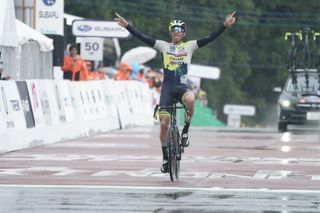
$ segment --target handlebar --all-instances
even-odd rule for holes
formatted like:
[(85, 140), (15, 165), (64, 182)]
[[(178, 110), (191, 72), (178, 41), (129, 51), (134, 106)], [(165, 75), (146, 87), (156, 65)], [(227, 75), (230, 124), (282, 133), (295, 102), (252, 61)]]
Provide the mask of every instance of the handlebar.
[(299, 32), (294, 33), (290, 32), (286, 32), (285, 35), (285, 40), (288, 40), (288, 37), (291, 36), (297, 36), (301, 41), (302, 39), (302, 32), (301, 31)]
[(154, 112), (153, 116), (156, 120), (156, 115), (157, 111), (163, 109), (172, 110), (179, 109), (183, 109), (185, 110), (187, 115), (189, 116), (189, 110), (184, 103), (182, 106), (175, 106), (177, 105), (171, 106), (161, 106), (158, 104), (157, 104), (154, 109)]
[[(288, 40), (289, 36), (294, 37), (292, 36), (296, 36), (300, 39), (298, 40), (303, 40), (303, 35), (302, 31), (298, 31), (300, 32), (286, 32), (285, 35), (284, 39), (287, 40)], [(318, 36), (319, 38), (320, 36), (320, 32), (309, 31), (311, 32), (313, 36), (313, 40), (316, 40)], [(310, 32), (308, 31), (306, 32), (304, 33), (306, 33)]]
[(319, 38), (320, 36), (320, 32), (314, 32), (313, 35), (313, 40), (316, 40), (317, 35)]

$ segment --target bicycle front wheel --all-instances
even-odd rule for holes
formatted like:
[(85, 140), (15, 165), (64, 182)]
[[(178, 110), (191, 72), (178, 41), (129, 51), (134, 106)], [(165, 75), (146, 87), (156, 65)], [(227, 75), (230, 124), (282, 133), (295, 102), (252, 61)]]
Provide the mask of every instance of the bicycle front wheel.
[(175, 158), (176, 160), (175, 169), (176, 167), (175, 172), (175, 176), (176, 180), (179, 180), (180, 172), (180, 167), (181, 153), (180, 136), (179, 131), (177, 127), (175, 127), (174, 130), (174, 134), (173, 139), (175, 150)]
[(177, 174), (178, 165), (177, 158), (176, 139), (176, 133), (173, 127), (170, 127), (168, 131), (167, 139), (168, 157), (168, 162), (170, 177), (171, 181), (173, 182), (177, 179)]

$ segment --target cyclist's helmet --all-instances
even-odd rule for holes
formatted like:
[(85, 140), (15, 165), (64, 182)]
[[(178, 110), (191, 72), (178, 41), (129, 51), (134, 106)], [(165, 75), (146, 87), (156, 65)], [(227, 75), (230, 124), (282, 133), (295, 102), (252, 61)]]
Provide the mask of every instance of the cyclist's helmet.
[(185, 32), (186, 30), (186, 25), (184, 21), (180, 20), (174, 20), (170, 22), (169, 25), (169, 29), (170, 33), (172, 29), (174, 27), (181, 27)]

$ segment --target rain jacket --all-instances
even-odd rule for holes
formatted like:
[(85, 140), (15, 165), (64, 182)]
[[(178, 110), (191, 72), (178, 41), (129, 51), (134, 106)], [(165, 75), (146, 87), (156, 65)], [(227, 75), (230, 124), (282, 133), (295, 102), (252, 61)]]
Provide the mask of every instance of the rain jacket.
[(64, 72), (64, 79), (68, 79), (73, 81), (86, 80), (88, 79), (88, 70), (84, 60), (79, 56), (78, 55), (76, 60), (75, 61), (72, 57), (68, 55), (64, 57), (64, 64), (62, 68), (62, 69)]

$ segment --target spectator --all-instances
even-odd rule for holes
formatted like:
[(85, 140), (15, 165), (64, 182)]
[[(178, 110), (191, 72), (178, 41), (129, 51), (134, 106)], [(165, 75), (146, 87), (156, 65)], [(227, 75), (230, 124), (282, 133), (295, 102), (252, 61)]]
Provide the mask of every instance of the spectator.
[(97, 72), (98, 79), (100, 80), (104, 80), (108, 78), (106, 75), (106, 73), (102, 65), (100, 63), (99, 65), (96, 72)]
[(136, 64), (132, 64), (132, 68), (133, 68), (131, 76), (134, 80), (142, 81), (146, 81), (146, 80), (143, 73), (144, 73), (144, 67), (140, 65)]
[(97, 80), (97, 78), (96, 74), (93, 70), (92, 62), (90, 61), (85, 61), (88, 71), (88, 80)]
[(119, 69), (117, 73), (115, 74), (114, 79), (115, 80), (132, 80), (131, 74), (133, 69), (131, 65), (125, 63), (121, 63), (119, 66)]
[(105, 80), (107, 78), (106, 75), (105, 71), (102, 65), (100, 63), (98, 66), (97, 70), (93, 70), (92, 62), (90, 61), (86, 61), (86, 65), (88, 69), (88, 80)]
[(68, 79), (73, 81), (86, 80), (88, 79), (88, 72), (87, 67), (84, 61), (78, 54), (78, 49), (76, 45), (75, 44), (71, 44), (69, 48), (70, 55), (66, 55), (64, 58), (64, 64), (62, 68), (63, 72), (64, 72), (63, 77), (64, 79)]
[(85, 61), (83, 59), (83, 66), (81, 70), (80, 71), (80, 79), (78, 80), (82, 81), (86, 81), (89, 80), (89, 73), (87, 65)]
[(199, 102), (202, 106), (207, 106), (208, 101), (207, 98), (207, 94), (204, 90), (200, 89), (198, 94), (198, 98)]
[(147, 74), (146, 78), (150, 88), (155, 88), (157, 92), (159, 92), (160, 94), (161, 90), (163, 77), (163, 73), (158, 69), (150, 69)]

